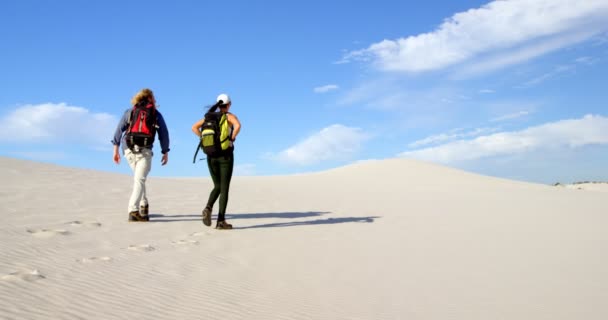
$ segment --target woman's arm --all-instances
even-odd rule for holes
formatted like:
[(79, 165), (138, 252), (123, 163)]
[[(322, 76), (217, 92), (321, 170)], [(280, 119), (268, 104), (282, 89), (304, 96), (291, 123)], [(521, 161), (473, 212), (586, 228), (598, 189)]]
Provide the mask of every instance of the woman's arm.
[(228, 118), (228, 120), (229, 124), (233, 126), (233, 130), (231, 138), (232, 141), (236, 141), (235, 140), (241, 128), (241, 125), (238, 119), (235, 115), (230, 113), (227, 118)]
[(192, 132), (198, 137), (202, 136), (201, 135), (201, 128), (205, 120), (204, 118), (196, 122), (192, 127)]

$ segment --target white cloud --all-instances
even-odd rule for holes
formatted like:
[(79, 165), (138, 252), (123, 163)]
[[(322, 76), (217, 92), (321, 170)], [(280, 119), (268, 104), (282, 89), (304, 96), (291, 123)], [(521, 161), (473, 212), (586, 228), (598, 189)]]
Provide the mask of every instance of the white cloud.
[(576, 59), (575, 58), (574, 62), (569, 64), (556, 66), (552, 70), (534, 78), (524, 83), (521, 87), (530, 87), (541, 83), (549, 79), (554, 78), (558, 76), (563, 73), (572, 72), (578, 67), (582, 65), (587, 66), (591, 66), (599, 60), (591, 57), (580, 57)]
[(444, 143), (448, 141), (452, 141), (458, 139), (474, 137), (484, 134), (495, 132), (499, 129), (496, 128), (479, 128), (466, 132), (460, 132), (460, 129), (451, 131), (453, 132), (433, 135), (409, 144), (408, 147), (413, 148), (417, 148), (428, 145), (435, 144)]
[(330, 84), (328, 85), (322, 86), (314, 88), (313, 91), (316, 93), (325, 93), (331, 91), (336, 90), (340, 87), (339, 86), (334, 84)]
[(525, 62), (534, 58), (565, 47), (584, 41), (592, 36), (590, 32), (583, 31), (581, 32), (575, 32), (554, 37), (534, 43), (527, 44), (520, 48), (514, 48), (508, 51), (502, 51), (492, 54), (487, 57), (480, 58), (468, 65), (462, 68), (456, 72), (455, 78), (465, 78), (493, 71), (507, 66)]
[(581, 64), (588, 65), (592, 65), (599, 61), (599, 59), (592, 57), (587, 56), (583, 56), (576, 59), (575, 60), (576, 63)]
[(470, 98), (462, 94), (461, 90), (450, 87), (440, 86), (425, 90), (408, 89), (408, 83), (395, 78), (383, 77), (385, 78), (374, 79), (361, 83), (357, 86), (345, 91), (343, 95), (336, 101), (337, 105), (357, 105), (376, 110), (397, 110), (397, 109), (421, 112), (427, 111), (436, 116), (435, 110), (442, 109), (446, 104), (452, 104), (467, 100)]
[(528, 128), (520, 131), (495, 133), (491, 135), (478, 137), (472, 140), (460, 140), (437, 146), (418, 150), (403, 152), (398, 156), (415, 158), (443, 163), (452, 163), (462, 161), (474, 160), (486, 157), (497, 156), (504, 156), (548, 149), (575, 148), (589, 145), (608, 144), (608, 118), (597, 115), (587, 115), (580, 119), (564, 120)]
[(383, 40), (364, 49), (347, 53), (343, 60), (348, 61), (359, 59), (366, 61), (371, 60), (381, 69), (388, 71), (397, 71), (416, 72), (440, 69), (466, 61), (474, 57), (483, 57), (487, 55), (492, 57), (476, 67), (479, 71), (492, 69), (526, 60), (591, 38), (608, 30), (608, 2), (604, 0), (590, 0), (579, 2), (574, 7), (571, 0), (513, 0), (509, 1), (493, 1), (479, 8), (457, 13), (445, 21), (435, 30), (431, 32), (394, 40)]
[(358, 151), (364, 142), (370, 138), (362, 129), (344, 126), (339, 124), (334, 124), (323, 129), (319, 132), (312, 135), (302, 141), (291, 147), (278, 153), (274, 158), (285, 163), (299, 165), (310, 165), (329, 160), (344, 160), (348, 159)]
[(71, 143), (85, 145), (95, 148), (105, 144), (109, 144), (117, 124), (117, 119), (112, 115), (105, 113), (94, 113), (82, 107), (70, 106), (64, 103), (55, 104), (50, 103), (35, 105), (25, 105), (18, 108), (0, 118), (0, 142), (15, 142), (60, 144)]
[(496, 93), (495, 92), (495, 90), (489, 89), (483, 89), (479, 91), (479, 93), (486, 94)]
[(509, 114), (494, 118), (489, 121), (493, 122), (498, 122), (516, 119), (530, 114), (530, 112), (528, 111), (522, 111), (518, 112)]
[(350, 105), (360, 103), (368, 103), (371, 99), (375, 100), (379, 97), (384, 96), (388, 91), (393, 92), (397, 91), (394, 84), (389, 81), (384, 79), (380, 80), (368, 81), (350, 90), (341, 98), (337, 102), (338, 105)]
[(553, 70), (549, 72), (530, 80), (525, 83), (524, 82), (524, 87), (527, 87), (536, 85), (541, 83), (549, 79), (557, 76), (560, 74), (570, 71), (575, 67), (571, 66), (558, 66)]

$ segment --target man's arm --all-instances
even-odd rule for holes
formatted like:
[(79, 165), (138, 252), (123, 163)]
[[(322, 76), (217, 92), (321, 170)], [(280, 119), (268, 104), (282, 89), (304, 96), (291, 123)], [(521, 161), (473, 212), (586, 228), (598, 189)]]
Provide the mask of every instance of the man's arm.
[(170, 150), (170, 145), (169, 132), (166, 124), (162, 115), (162, 114), (158, 113), (157, 117), (158, 127), (159, 125), (158, 132), (159, 139), (161, 146), (161, 150), (162, 154), (167, 154)]
[(126, 129), (128, 125), (128, 119), (130, 112), (126, 111), (121, 119), (118, 124), (113, 138), (111, 142), (114, 146), (113, 151), (113, 161), (117, 164), (121, 163), (120, 162), (120, 158), (119, 147), (121, 142), (122, 136), (122, 134)]
[(161, 147), (162, 158), (161, 159), (161, 165), (165, 166), (168, 162), (168, 155), (170, 143), (169, 134), (168, 128), (161, 113), (159, 111), (157, 114), (158, 134)]

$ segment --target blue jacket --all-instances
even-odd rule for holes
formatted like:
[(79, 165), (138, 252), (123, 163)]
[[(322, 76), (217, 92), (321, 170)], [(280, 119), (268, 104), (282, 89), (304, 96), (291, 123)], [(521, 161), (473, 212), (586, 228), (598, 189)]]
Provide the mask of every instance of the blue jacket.
[[(119, 122), (115, 132), (112, 144), (120, 146), (121, 142), (123, 151), (127, 149), (124, 133), (128, 127), (128, 123), (132, 109), (130, 108), (125, 111), (123, 116)], [(166, 124), (162, 115), (157, 109), (156, 111), (158, 128), (156, 132), (160, 142), (162, 155), (170, 151), (169, 144), (169, 133)]]

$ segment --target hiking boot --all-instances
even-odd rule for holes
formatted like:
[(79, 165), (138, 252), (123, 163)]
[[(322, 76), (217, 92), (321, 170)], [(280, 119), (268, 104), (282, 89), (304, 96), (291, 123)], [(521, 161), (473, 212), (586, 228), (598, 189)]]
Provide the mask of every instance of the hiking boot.
[(149, 210), (149, 204), (145, 204), (145, 206), (140, 206), (140, 208), (139, 212), (141, 216), (148, 216)]
[(202, 222), (207, 226), (211, 226), (211, 221), (212, 209), (209, 207), (205, 207), (205, 208), (202, 212)]
[(227, 223), (226, 221), (218, 221), (216, 225), (216, 229), (225, 230), (227, 230), (232, 229), (232, 225)]
[(133, 211), (129, 213), (129, 221), (132, 222), (145, 222), (149, 221), (149, 216), (147, 215), (141, 215), (139, 211)]
[(128, 220), (129, 222), (138, 221), (139, 216), (139, 212), (137, 211), (133, 211), (129, 213), (129, 216)]

